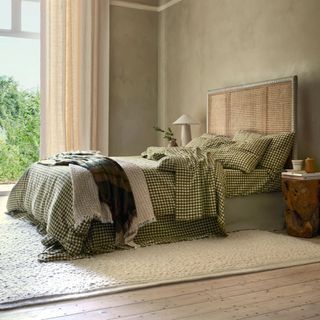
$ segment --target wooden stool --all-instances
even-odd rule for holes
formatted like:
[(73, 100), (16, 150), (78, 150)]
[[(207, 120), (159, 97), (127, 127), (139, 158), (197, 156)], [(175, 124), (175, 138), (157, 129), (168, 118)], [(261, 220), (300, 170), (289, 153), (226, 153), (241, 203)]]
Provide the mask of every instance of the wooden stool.
[(285, 218), (288, 234), (293, 236), (309, 238), (317, 235), (319, 227), (319, 179), (311, 180), (299, 180), (292, 178), (282, 177), (282, 190), (286, 204), (285, 214)]

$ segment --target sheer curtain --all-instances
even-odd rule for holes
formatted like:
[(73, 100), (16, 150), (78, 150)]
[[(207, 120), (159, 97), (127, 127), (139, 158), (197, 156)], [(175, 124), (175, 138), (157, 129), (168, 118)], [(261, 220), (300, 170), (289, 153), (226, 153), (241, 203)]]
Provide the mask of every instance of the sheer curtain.
[(108, 121), (109, 57), (109, 0), (41, 0), (42, 7), (41, 50), (41, 142), (40, 146), (42, 158), (64, 151), (97, 149), (101, 150), (104, 154), (108, 154)]

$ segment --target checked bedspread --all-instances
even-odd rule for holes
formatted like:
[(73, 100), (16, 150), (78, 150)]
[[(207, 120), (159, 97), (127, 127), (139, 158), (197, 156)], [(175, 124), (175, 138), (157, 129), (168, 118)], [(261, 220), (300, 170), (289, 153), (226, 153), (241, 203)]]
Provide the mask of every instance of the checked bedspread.
[[(145, 175), (157, 221), (141, 227), (135, 239), (136, 243), (143, 246), (158, 243), (165, 243), (200, 238), (215, 235), (225, 235), (224, 228), (224, 201), (225, 193), (230, 197), (230, 188), (226, 187), (226, 172), (218, 162), (207, 159), (206, 155), (201, 153), (199, 149), (167, 148), (148, 149), (150, 160), (139, 157), (123, 157), (123, 161), (129, 161), (141, 167)], [(40, 261), (49, 261), (82, 257), (89, 255), (111, 251), (115, 249), (115, 232), (113, 224), (100, 222), (89, 218), (76, 227), (73, 215), (72, 198), (72, 184), (68, 167), (48, 167), (34, 163), (22, 176), (10, 194), (7, 207), (11, 215), (24, 218), (37, 225), (39, 231), (44, 234), (43, 242), (45, 249), (38, 257)], [(274, 185), (270, 182), (264, 186), (272, 189)], [(151, 160), (154, 156), (158, 160)]]

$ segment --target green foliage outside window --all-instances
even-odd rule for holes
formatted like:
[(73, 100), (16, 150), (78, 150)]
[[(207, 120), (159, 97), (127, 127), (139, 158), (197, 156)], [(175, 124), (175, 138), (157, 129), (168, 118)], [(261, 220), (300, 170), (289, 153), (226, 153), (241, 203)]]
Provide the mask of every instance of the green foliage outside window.
[(18, 87), (18, 83), (14, 79), (6, 77), (0, 77), (0, 182), (8, 182), (17, 180), (28, 166), (39, 159), (40, 127), (40, 96), (39, 91), (22, 90)]

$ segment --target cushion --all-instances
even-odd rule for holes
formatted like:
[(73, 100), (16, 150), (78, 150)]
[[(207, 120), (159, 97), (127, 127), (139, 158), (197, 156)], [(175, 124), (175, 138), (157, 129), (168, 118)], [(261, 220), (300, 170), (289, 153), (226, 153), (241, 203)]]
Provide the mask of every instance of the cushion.
[[(190, 147), (194, 148), (198, 147), (201, 148), (205, 147), (208, 141), (208, 139), (201, 136), (199, 137), (197, 137), (193, 139), (187, 144), (186, 145), (185, 147)], [(216, 136), (212, 136), (213, 139)]]
[(217, 160), (221, 162), (224, 168), (240, 170), (246, 173), (252, 172), (256, 167), (266, 150), (271, 140), (264, 137), (262, 138), (257, 138), (250, 141), (246, 141), (242, 142), (238, 141), (233, 141), (231, 144), (223, 145), (217, 148), (213, 148), (208, 150), (210, 152), (210, 156)]
[(283, 169), (290, 154), (292, 150), (294, 143), (294, 133), (283, 133), (268, 135), (263, 135), (259, 133), (252, 132), (244, 130), (240, 130), (234, 135), (233, 141), (249, 141), (261, 137), (268, 139), (272, 139), (265, 153), (259, 162), (258, 167), (261, 168), (265, 168), (275, 170), (279, 170)]
[(284, 168), (287, 161), (292, 150), (294, 143), (295, 133), (279, 133), (281, 134), (276, 134), (265, 136), (272, 139), (265, 153), (259, 163), (259, 167), (271, 169), (276, 170), (280, 170)]
[(265, 135), (256, 132), (244, 130), (240, 130), (238, 131), (237, 131), (232, 140), (234, 141), (238, 141), (242, 142), (246, 141), (250, 141), (261, 137)]
[(233, 141), (228, 137), (219, 135), (215, 135), (206, 133), (198, 137), (197, 137), (193, 139), (185, 146), (187, 147), (191, 147), (195, 148), (197, 147), (201, 149), (206, 149), (212, 147), (217, 147), (223, 144), (229, 144)]

